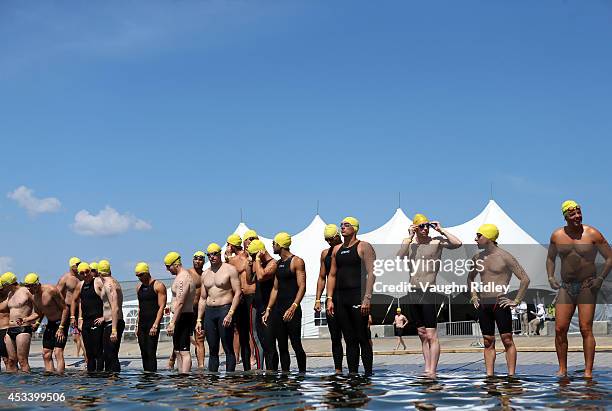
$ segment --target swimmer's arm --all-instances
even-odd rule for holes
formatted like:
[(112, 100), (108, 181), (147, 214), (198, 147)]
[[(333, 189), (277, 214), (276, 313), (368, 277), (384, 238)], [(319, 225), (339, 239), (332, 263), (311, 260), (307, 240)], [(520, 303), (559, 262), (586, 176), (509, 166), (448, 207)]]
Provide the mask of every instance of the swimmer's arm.
[(160, 281), (156, 281), (154, 285), (154, 290), (156, 291), (158, 299), (158, 306), (159, 306), (154, 325), (155, 325), (158, 329), (162, 320), (165, 308), (167, 301), (167, 295), (166, 286)]
[(550, 243), (548, 249), (546, 261), (546, 270), (549, 281), (555, 277), (555, 263), (558, 252), (556, 245), (553, 238), (554, 234), (551, 236)]
[(513, 256), (509, 254), (505, 254), (505, 258), (515, 276), (520, 280), (520, 286), (516, 297), (514, 301), (520, 303), (523, 299), (527, 290), (530, 280), (527, 274), (523, 268)]
[(253, 274), (253, 267), (251, 263), (250, 265), (248, 258), (242, 258), (243, 262), (243, 267), (245, 274), (246, 284), (251, 285), (255, 283), (255, 280)]
[(62, 275), (57, 284), (56, 287), (61, 294), (65, 297), (66, 293), (65, 292), (65, 284), (66, 284), (64, 275)]
[(296, 278), (298, 287), (298, 291), (293, 304), (299, 306), (305, 294), (306, 284), (306, 273), (304, 260), (301, 258), (294, 258), (291, 263), (294, 264), (294, 271), (296, 274)]
[(118, 297), (116, 289), (112, 284), (109, 291), (105, 289), (105, 291), (109, 300), (110, 305), (111, 309), (112, 331), (116, 331), (118, 323), (119, 312), (121, 308), (118, 302)]
[(409, 255), (410, 248), (410, 244), (412, 243), (413, 236), (411, 236), (403, 239), (400, 249), (397, 253), (396, 255), (401, 258), (406, 257)]
[(468, 290), (470, 290), (471, 296), (471, 301), (478, 299), (478, 295), (475, 290), (473, 292), (471, 284), (475, 282), (476, 274), (477, 276), (478, 272), (476, 269), (476, 259), (474, 256), (472, 259), (472, 268), (469, 273), (467, 277), (467, 280)]
[(337, 270), (336, 257), (337, 250), (340, 248), (337, 245), (332, 251), (332, 256), (330, 268), (327, 279), (326, 297), (326, 301), (332, 299), (334, 292), (336, 284), (336, 274)]
[(186, 283), (184, 276), (183, 276), (177, 285), (177, 291), (176, 295), (177, 303), (175, 307), (174, 314), (173, 319), (172, 317), (171, 324), (173, 325), (177, 322), (182, 312), (184, 305), (185, 307), (185, 302), (186, 298), (189, 293), (192, 281), (191, 280), (191, 276), (189, 277), (190, 281)]
[(230, 272), (230, 281), (232, 288), (234, 294), (231, 307), (232, 316), (235, 312), (241, 299), (242, 293), (240, 280), (238, 271), (232, 266)]
[(461, 240), (457, 237), (452, 234), (444, 228), (440, 228), (439, 232), (444, 235), (445, 238), (442, 239), (440, 243), (445, 248), (450, 249), (454, 249), (458, 248), (463, 245), (462, 244)]
[(320, 301), (326, 281), (326, 273), (324, 261), (326, 254), (330, 250), (324, 250), (321, 252), (320, 261), (320, 270), (317, 282), (316, 296), (316, 300), (320, 302)]
[[(80, 282), (77, 286), (73, 292), (72, 297), (72, 302), (70, 306), (70, 313), (71, 319), (75, 316), (77, 303), (78, 303), (80, 308), (80, 297), (82, 285), (84, 283)], [(82, 316), (82, 311), (78, 310), (81, 314)]]
[(362, 242), (358, 245), (362, 247), (362, 251), (364, 264), (367, 274), (365, 296), (363, 297), (371, 301), (375, 279), (374, 272), (374, 262), (376, 258), (375, 251), (371, 244)]
[(267, 264), (265, 268), (262, 268), (260, 263), (257, 261), (254, 262), (255, 266), (258, 280), (263, 281), (271, 279), (274, 275), (277, 269), (277, 263), (274, 259)]
[(597, 230), (597, 237), (595, 243), (599, 252), (605, 259), (605, 263), (601, 272), (598, 277), (602, 279), (603, 282), (607, 276), (612, 268), (612, 250), (609, 244), (602, 234)]
[(200, 299), (198, 305), (197, 320), (203, 320), (204, 314), (205, 314), (207, 295), (207, 290), (205, 286), (204, 285), (204, 274), (202, 274), (202, 281)]
[(275, 304), (277, 299), (278, 291), (278, 278), (275, 276), (272, 290), (269, 299), (268, 304), (266, 308), (266, 312), (270, 311)]
[(66, 322), (68, 315), (68, 311), (67, 306), (64, 299), (61, 294), (57, 289), (52, 289), (51, 291), (51, 295), (53, 300), (57, 306), (61, 308), (62, 312), (60, 325), (62, 325), (63, 326)]

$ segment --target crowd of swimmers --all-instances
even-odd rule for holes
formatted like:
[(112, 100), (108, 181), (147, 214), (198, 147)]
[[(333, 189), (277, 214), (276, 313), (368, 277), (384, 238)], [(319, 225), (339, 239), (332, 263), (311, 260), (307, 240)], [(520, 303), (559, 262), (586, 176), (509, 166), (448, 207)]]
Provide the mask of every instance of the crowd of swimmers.
[[(305, 261), (291, 252), (292, 237), (284, 231), (275, 235), (271, 250), (267, 250), (255, 231), (249, 230), (242, 236), (233, 233), (227, 238), (225, 252), (216, 242), (193, 255), (193, 268), (184, 268), (180, 253), (170, 252), (164, 258), (165, 268), (173, 275), (171, 308), (172, 316), (165, 329), (174, 344), (169, 364), (181, 373), (189, 373), (192, 367), (191, 344), (195, 345), (197, 364), (203, 369), (205, 360), (205, 339), (208, 344), (208, 371), (217, 372), (220, 365), (219, 353), (222, 346), (225, 356), (225, 371), (235, 371), (240, 357), (244, 371), (254, 368), (274, 371), (291, 369), (290, 342), (300, 373), (307, 372), (307, 357), (301, 342), (302, 303), (306, 287)], [(64, 351), (70, 328), (83, 341), (87, 371), (120, 371), (119, 351), (125, 324), (122, 311), (123, 295), (119, 282), (113, 277), (109, 260), (87, 263), (74, 256), (69, 262), (70, 270), (62, 276), (56, 285), (40, 284), (38, 274), (29, 273), (20, 284), (16, 276), (9, 272), (0, 277), (0, 352), (7, 371), (30, 371), (28, 360), (32, 335), (46, 316), (47, 322), (43, 335), (42, 354), (46, 371), (63, 373), (65, 368)], [(347, 216), (339, 226), (328, 224), (322, 234), (329, 247), (321, 252), (314, 311), (325, 310), (335, 371), (341, 374), (345, 355), (349, 373), (358, 373), (360, 361), (365, 375), (372, 375), (373, 351), (369, 328), (374, 279), (373, 267), (376, 257), (373, 245), (358, 239), (359, 220)], [(557, 290), (555, 340), (560, 376), (567, 373), (567, 333), (571, 319), (577, 307), (585, 359), (585, 377), (592, 376), (595, 348), (592, 327), (597, 293), (612, 267), (612, 250), (602, 234), (592, 226), (582, 224), (582, 210), (575, 201), (567, 200), (561, 206), (566, 224), (552, 233), (545, 267), (551, 287)], [(498, 292), (472, 291), (470, 300), (476, 311), (484, 342), (484, 357), (487, 375), (494, 375), (496, 327), (505, 350), (508, 375), (516, 372), (517, 353), (513, 340), (511, 310), (523, 301), (530, 279), (515, 257), (498, 245), (499, 229), (493, 224), (483, 224), (474, 235), (479, 251), (472, 259), (482, 263), (468, 275), (468, 285), (477, 280), (506, 287), (514, 274), (521, 283), (514, 299)], [(152, 278), (148, 263), (140, 262), (135, 267), (139, 308), (136, 332), (144, 371), (157, 371), (157, 349), (167, 296), (165, 284)], [(399, 349), (403, 329), (409, 321), (415, 325), (422, 345), (425, 375), (435, 376), (440, 355), (440, 344), (437, 333), (438, 304), (433, 293), (422, 291), (409, 294), (407, 317), (398, 309), (394, 322)], [(417, 213), (397, 255), (410, 259), (439, 260), (444, 250), (458, 248), (463, 243), (439, 223)], [(410, 284), (435, 284), (440, 266), (425, 264), (411, 273)], [(598, 253), (606, 260), (599, 274), (596, 269), (595, 260)], [(557, 256), (561, 260), (560, 282), (554, 277)], [(204, 269), (206, 257), (210, 264)]]

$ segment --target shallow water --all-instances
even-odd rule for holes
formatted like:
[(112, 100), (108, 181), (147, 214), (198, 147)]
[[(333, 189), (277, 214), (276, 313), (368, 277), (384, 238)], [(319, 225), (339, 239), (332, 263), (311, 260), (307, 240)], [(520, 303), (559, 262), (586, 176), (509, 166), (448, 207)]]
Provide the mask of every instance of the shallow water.
[[(156, 374), (127, 369), (118, 375), (102, 374), (91, 376), (82, 371), (68, 371), (64, 377), (43, 374), (39, 369), (28, 375), (16, 375), (0, 374), (0, 406), (4, 408), (37, 409), (117, 409), (126, 410), (145, 407), (149, 409), (192, 409), (200, 407), (223, 409), (278, 409), (351, 408), (374, 409), (436, 409), (440, 410), (471, 409), (609, 409), (612, 399), (612, 377), (608, 371), (597, 372), (591, 381), (572, 374), (567, 378), (559, 378), (548, 375), (525, 375), (513, 378), (503, 377), (486, 378), (469, 372), (441, 374), (434, 380), (389, 370), (380, 370), (371, 378), (329, 375), (331, 370), (322, 370), (302, 376), (297, 374), (273, 375), (240, 372), (230, 375), (195, 372), (187, 376), (164, 371)], [(10, 401), (8, 395), (13, 393), (37, 393), (64, 393), (65, 401)]]

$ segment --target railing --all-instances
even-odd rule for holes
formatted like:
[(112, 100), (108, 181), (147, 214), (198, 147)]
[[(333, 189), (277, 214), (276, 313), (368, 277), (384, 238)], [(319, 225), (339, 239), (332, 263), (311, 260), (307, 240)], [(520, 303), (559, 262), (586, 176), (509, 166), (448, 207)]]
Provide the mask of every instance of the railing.
[[(458, 321), (456, 322), (452, 322), (442, 323), (438, 324), (438, 330), (443, 332), (446, 335), (456, 336), (467, 335), (473, 335), (473, 324), (475, 324), (475, 321)], [(440, 329), (442, 325), (442, 331)]]

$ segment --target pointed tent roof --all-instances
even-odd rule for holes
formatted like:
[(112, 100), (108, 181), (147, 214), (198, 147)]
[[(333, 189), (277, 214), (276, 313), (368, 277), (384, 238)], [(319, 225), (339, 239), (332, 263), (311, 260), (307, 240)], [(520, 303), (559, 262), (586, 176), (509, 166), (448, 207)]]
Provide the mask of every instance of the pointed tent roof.
[(380, 227), (372, 231), (360, 235), (359, 238), (372, 244), (401, 244), (404, 238), (407, 236), (408, 230), (412, 222), (406, 215), (401, 208), (398, 208), (390, 219)]

